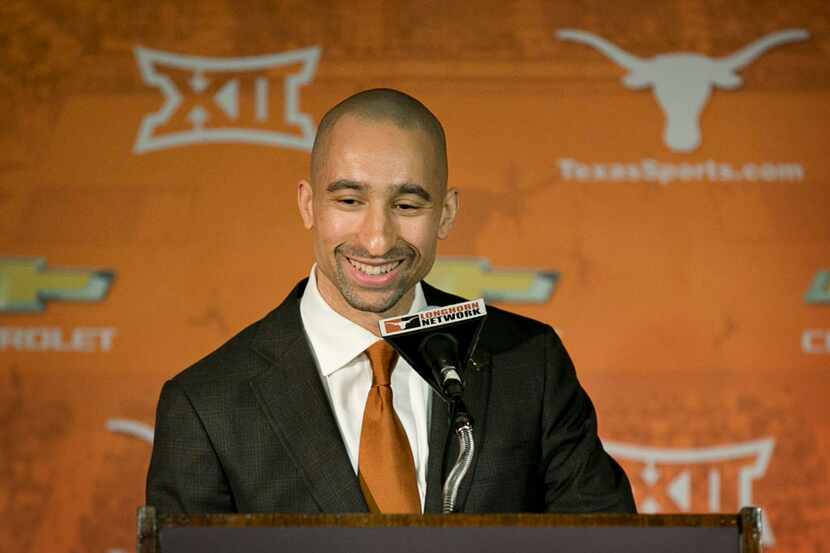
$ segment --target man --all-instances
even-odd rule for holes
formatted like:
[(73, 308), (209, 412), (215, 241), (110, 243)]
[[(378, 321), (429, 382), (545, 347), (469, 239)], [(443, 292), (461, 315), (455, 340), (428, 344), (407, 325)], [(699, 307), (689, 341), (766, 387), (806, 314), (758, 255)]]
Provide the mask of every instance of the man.
[[(450, 434), (446, 407), (403, 359), (395, 359), (379, 340), (378, 320), (463, 301), (421, 282), (434, 263), (437, 240), (447, 237), (459, 208), (458, 191), (448, 187), (444, 131), (435, 116), (418, 101), (398, 91), (378, 89), (356, 94), (336, 106), (322, 119), (311, 155), (310, 180), (298, 183), (298, 206), (304, 226), (312, 232), (316, 265), (279, 307), (164, 385), (157, 410), (156, 433), (147, 486), (147, 503), (165, 512), (441, 512), (441, 486), (458, 453)], [(629, 483), (621, 468), (605, 453), (597, 436), (595, 412), (558, 337), (547, 325), (490, 307), (472, 364), (466, 370), (464, 399), (476, 423), (477, 450), (456, 502), (463, 512), (553, 511), (558, 512), (635, 511)]]

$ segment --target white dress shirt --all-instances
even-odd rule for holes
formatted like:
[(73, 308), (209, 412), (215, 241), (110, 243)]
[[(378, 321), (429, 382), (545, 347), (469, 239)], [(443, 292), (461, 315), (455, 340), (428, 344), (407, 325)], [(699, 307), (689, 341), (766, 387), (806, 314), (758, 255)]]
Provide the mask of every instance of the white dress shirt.
[[(361, 427), (365, 405), (372, 380), (372, 370), (365, 350), (380, 338), (336, 312), (329, 306), (320, 294), (317, 286), (315, 265), (311, 270), (308, 282), (300, 302), (301, 319), (344, 442), (352, 465), (357, 475)], [(399, 357), (391, 375), (394, 408), (406, 433), (413, 455), (422, 510), (425, 502), (429, 420), (431, 393), (429, 386), (406, 361)], [(427, 307), (420, 283), (415, 286), (415, 296), (409, 313), (420, 311)]]

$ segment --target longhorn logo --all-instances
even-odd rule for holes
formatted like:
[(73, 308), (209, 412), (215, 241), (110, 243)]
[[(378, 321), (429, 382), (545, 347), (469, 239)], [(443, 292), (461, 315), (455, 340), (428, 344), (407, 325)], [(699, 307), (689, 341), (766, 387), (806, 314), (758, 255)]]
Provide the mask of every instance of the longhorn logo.
[[(678, 511), (685, 512), (708, 512), (737, 511), (740, 507), (753, 505), (752, 483), (765, 475), (774, 447), (774, 438), (768, 437), (759, 440), (701, 448), (679, 449), (650, 447), (602, 440), (605, 449), (625, 467), (637, 494), (639, 510), (646, 513)], [(763, 521), (763, 543), (774, 545), (774, 536), (766, 514)]]
[(483, 297), (486, 302), (529, 303), (545, 303), (550, 299), (559, 276), (559, 272), (551, 271), (513, 268), (507, 269), (493, 269), (486, 258), (472, 257), (443, 257), (436, 260), (432, 270), (426, 278), (433, 285), (462, 297)]
[(236, 58), (212, 58), (184, 55), (136, 47), (135, 54), (140, 72), (145, 83), (161, 90), (165, 101), (159, 111), (146, 116), (142, 121), (133, 150), (135, 154), (197, 143), (242, 142), (307, 150), (311, 149), (314, 137), (314, 126), (310, 116), (299, 111), (299, 88), (311, 81), (315, 72), (321, 49), (314, 47), (275, 54)]
[(154, 428), (140, 421), (128, 419), (112, 418), (105, 421), (105, 428), (110, 432), (136, 438), (153, 445), (154, 437)]
[(393, 320), (384, 320), (385, 333), (396, 333), (407, 329), (420, 327), (420, 317), (416, 314), (403, 317)]
[(791, 29), (768, 34), (728, 57), (714, 58), (692, 53), (668, 53), (645, 59), (633, 55), (597, 35), (580, 30), (562, 29), (555, 34), (559, 39), (577, 42), (593, 47), (630, 72), (623, 79), (623, 83), (628, 89), (637, 90), (651, 87), (666, 118), (663, 139), (669, 149), (679, 152), (690, 152), (697, 148), (701, 141), (699, 117), (709, 98), (713, 87), (731, 90), (739, 87), (743, 80), (736, 73), (769, 49), (784, 44), (806, 40), (810, 35), (805, 29)]

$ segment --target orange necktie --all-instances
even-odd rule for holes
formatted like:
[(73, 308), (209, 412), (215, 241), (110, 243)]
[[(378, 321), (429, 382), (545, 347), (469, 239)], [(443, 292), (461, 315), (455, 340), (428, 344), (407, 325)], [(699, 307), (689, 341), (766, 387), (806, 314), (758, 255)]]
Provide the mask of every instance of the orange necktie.
[(394, 410), (390, 382), (391, 372), (398, 355), (386, 342), (381, 340), (369, 347), (366, 352), (372, 367), (373, 379), (366, 403), (363, 419), (360, 439), (358, 469), (360, 485), (371, 513), (411, 513), (420, 514), (420, 498), (417, 485), (414, 460), (406, 434)]

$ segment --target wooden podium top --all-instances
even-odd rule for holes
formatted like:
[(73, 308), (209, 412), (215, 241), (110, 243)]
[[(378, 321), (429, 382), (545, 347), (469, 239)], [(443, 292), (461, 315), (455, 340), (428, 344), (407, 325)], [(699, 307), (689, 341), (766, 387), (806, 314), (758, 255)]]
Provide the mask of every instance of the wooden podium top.
[[(144, 506), (138, 512), (138, 553), (175, 553), (197, 547), (199, 551), (282, 551), (278, 541), (285, 536), (291, 551), (310, 553), (347, 550), (368, 551), (376, 546), (378, 551), (420, 551), (422, 538), (428, 542), (446, 546), (445, 538), (456, 545), (432, 551), (451, 550), (462, 553), (457, 543), (471, 543), (470, 551), (484, 551), (488, 542), (497, 542), (509, 535), (511, 540), (517, 540), (515, 552), (552, 550), (554, 542), (558, 552), (583, 551), (566, 545), (572, 540), (595, 552), (595, 545), (614, 544), (614, 551), (660, 551), (642, 548), (657, 543), (683, 543), (683, 549), (667, 547), (663, 551), (714, 551), (710, 543), (727, 544), (717, 550), (745, 553), (761, 553), (761, 509), (756, 507), (746, 507), (736, 514), (458, 514), (451, 515), (295, 514), (190, 514), (158, 515), (153, 507)], [(355, 529), (374, 529), (368, 550)], [(477, 538), (474, 529), (492, 529)], [(344, 541), (354, 541), (345, 549), (339, 548)], [(601, 538), (594, 544), (589, 544), (593, 537)], [(544, 536), (538, 529), (550, 529)], [(246, 533), (245, 529), (261, 529)]]

